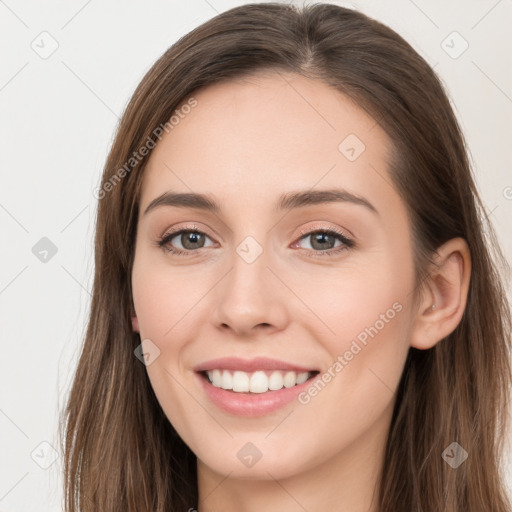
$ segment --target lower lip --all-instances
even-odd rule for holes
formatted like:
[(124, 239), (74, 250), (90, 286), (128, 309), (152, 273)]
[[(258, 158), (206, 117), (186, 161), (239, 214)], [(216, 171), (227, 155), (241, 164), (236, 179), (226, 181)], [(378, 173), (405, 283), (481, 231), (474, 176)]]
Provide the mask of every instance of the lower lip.
[(311, 378), (305, 382), (294, 386), (290, 388), (282, 388), (281, 390), (269, 391), (262, 393), (245, 393), (235, 392), (217, 387), (213, 386), (203, 375), (198, 373), (199, 378), (207, 396), (218, 407), (224, 411), (234, 415), (249, 417), (263, 416), (284, 407), (295, 399), (299, 393), (309, 387), (311, 383)]

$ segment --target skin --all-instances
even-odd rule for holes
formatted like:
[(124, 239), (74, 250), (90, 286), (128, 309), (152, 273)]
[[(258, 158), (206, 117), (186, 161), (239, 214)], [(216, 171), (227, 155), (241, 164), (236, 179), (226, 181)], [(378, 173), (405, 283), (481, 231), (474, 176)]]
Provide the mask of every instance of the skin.
[[(348, 98), (328, 85), (293, 74), (279, 72), (252, 76), (207, 87), (193, 94), (199, 103), (157, 145), (150, 156), (143, 180), (132, 281), (134, 306), (132, 328), (157, 346), (161, 354), (146, 368), (152, 385), (166, 416), (198, 458), (199, 512), (211, 511), (317, 510), (377, 511), (374, 492), (381, 476), (381, 464), (397, 388), (409, 347), (429, 349), (454, 330), (464, 311), (470, 275), (469, 251), (463, 239), (452, 239), (438, 250), (437, 264), (421, 298), (414, 302), (413, 250), (406, 205), (392, 186), (386, 159), (392, 142), (376, 122)], [(307, 405), (295, 401), (274, 413), (259, 418), (243, 418), (221, 411), (207, 398), (191, 368), (210, 359), (227, 356), (275, 358), (326, 371), (365, 328), (372, 325), (397, 302), (403, 307)], [(283, 192), (340, 187), (369, 200), (379, 214), (355, 203), (332, 202), (278, 213), (273, 206)], [(150, 201), (168, 190), (211, 194), (221, 205), (221, 213), (165, 206), (142, 215)], [(197, 229), (207, 235), (203, 248), (190, 249), (187, 256), (173, 255), (155, 244), (170, 228)], [(315, 256), (312, 237), (301, 233), (335, 228), (347, 234), (357, 244), (337, 254)], [(350, 134), (355, 134), (367, 147), (354, 162), (348, 160), (337, 147)], [(247, 236), (252, 236), (264, 251), (249, 265), (235, 250)], [(236, 454), (249, 441), (263, 454), (260, 460), (250, 468), (241, 463)], [(331, 239), (326, 251), (336, 250), (342, 242)], [(184, 251), (179, 235), (171, 243)]]

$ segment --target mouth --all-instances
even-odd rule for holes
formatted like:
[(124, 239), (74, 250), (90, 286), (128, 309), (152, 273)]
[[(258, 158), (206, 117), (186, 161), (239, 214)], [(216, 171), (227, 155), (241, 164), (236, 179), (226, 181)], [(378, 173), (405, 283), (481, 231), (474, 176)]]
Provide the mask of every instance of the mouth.
[(254, 417), (269, 414), (291, 403), (301, 391), (305, 390), (319, 373), (318, 369), (313, 369), (276, 360), (264, 358), (245, 360), (237, 358), (222, 358), (198, 366), (194, 370), (199, 379), (206, 396), (212, 403), (223, 411), (238, 416)]

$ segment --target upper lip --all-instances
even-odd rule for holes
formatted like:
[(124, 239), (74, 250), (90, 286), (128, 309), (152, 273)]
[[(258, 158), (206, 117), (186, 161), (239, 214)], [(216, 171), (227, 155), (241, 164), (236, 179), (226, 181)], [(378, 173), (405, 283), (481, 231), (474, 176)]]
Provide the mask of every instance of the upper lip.
[(280, 370), (300, 372), (310, 372), (315, 371), (314, 369), (276, 359), (261, 357), (250, 359), (244, 359), (232, 357), (227, 357), (223, 358), (219, 358), (207, 361), (198, 365), (193, 369), (197, 372), (202, 372), (217, 369), (223, 369), (235, 371), (253, 372), (259, 370)]

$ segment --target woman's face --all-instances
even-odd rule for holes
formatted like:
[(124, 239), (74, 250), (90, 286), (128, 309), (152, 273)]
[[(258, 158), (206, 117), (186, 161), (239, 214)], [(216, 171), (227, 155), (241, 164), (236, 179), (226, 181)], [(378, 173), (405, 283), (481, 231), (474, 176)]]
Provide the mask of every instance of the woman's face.
[[(382, 454), (398, 383), (408, 350), (413, 314), (412, 306), (414, 278), (410, 229), (405, 205), (391, 184), (387, 162), (391, 142), (378, 124), (348, 98), (325, 84), (293, 74), (276, 73), (221, 83), (201, 89), (194, 96), (198, 105), (180, 110), (179, 120), (153, 149), (146, 168), (141, 195), (132, 283), (135, 312), (133, 327), (140, 334), (147, 357), (147, 371), (160, 405), (173, 426), (199, 459), (199, 468), (238, 478), (283, 478), (346, 461), (363, 466)], [(152, 203), (165, 194), (188, 194), (170, 199)], [(165, 236), (165, 246), (157, 244)]]

